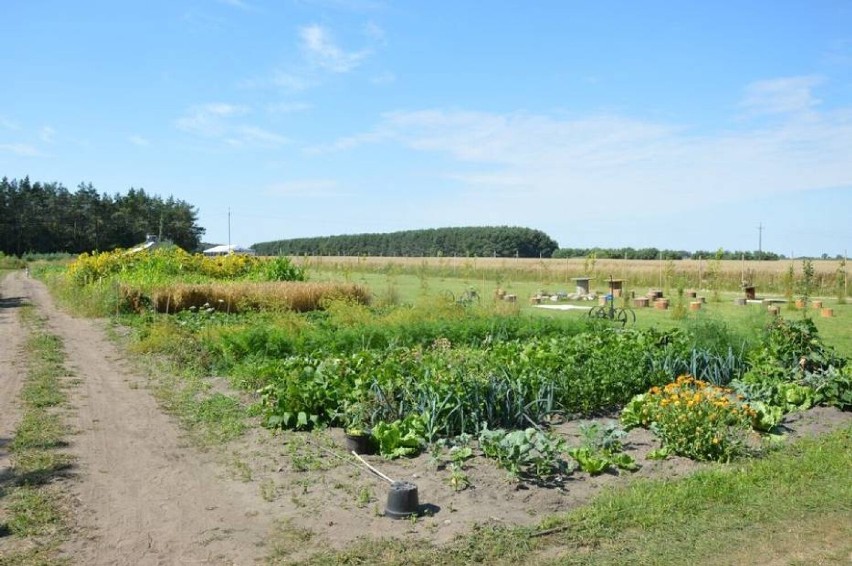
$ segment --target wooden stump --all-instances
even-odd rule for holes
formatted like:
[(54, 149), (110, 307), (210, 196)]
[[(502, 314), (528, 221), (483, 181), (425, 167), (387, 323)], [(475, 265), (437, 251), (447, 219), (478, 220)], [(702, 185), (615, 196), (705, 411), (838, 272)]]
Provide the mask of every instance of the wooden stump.
[(698, 311), (701, 309), (702, 303), (699, 301), (691, 301), (690, 304), (690, 310), (693, 311)]
[(661, 310), (665, 310), (667, 309), (669, 304), (669, 299), (659, 298), (654, 303), (654, 307), (657, 309)]
[(815, 309), (819, 309), (823, 308), (823, 304), (822, 300), (813, 300), (812, 303), (812, 307)]
[(780, 312), (780, 311), (779, 307), (773, 305), (769, 305), (768, 310), (769, 314), (773, 316), (779, 316)]
[(828, 318), (834, 317), (833, 316), (833, 309), (831, 308), (822, 308), (821, 311), (821, 317)]
[(645, 308), (649, 306), (649, 299), (646, 297), (639, 297), (633, 299), (633, 303), (634, 307), (639, 308)]

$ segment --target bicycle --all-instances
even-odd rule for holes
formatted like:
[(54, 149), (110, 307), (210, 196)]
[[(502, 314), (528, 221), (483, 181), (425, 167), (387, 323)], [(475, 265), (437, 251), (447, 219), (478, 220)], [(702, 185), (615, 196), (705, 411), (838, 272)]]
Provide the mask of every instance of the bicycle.
[(607, 319), (617, 323), (620, 323), (622, 327), (626, 326), (627, 322), (635, 323), (636, 319), (635, 313), (631, 308), (614, 307), (615, 300), (614, 285), (612, 277), (610, 275), (610, 293), (606, 300), (606, 304), (595, 307), (590, 310), (588, 314), (589, 318)]

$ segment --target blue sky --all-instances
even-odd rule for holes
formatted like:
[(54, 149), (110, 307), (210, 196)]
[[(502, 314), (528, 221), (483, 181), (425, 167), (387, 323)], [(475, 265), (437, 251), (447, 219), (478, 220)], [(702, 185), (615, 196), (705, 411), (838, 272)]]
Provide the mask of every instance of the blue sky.
[(105, 193), (126, 192), (131, 186), (196, 204), (207, 242), (226, 242), (231, 208), (231, 241), (243, 245), (283, 238), (463, 225), (520, 225), (544, 230), (565, 247), (650, 247), (685, 249), (757, 249), (760, 224), (763, 249), (790, 255), (842, 254), (852, 246), (852, 1), (653, 2), (510, 1), (248, 0), (90, 1), (5, 0), (0, 8), (4, 23), (4, 48), (0, 54), (0, 176), (59, 182), (72, 189), (86, 181)]

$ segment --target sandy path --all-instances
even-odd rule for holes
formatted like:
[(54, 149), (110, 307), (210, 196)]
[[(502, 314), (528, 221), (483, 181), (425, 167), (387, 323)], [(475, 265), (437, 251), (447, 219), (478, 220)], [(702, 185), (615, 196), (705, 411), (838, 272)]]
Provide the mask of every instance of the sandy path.
[(7, 277), (0, 285), (0, 478), (5, 477), (10, 471), (10, 462), (7, 446), (11, 440), (20, 418), (20, 412), (18, 408), (18, 397), (26, 371), (23, 349), (25, 335), (19, 321), (18, 312), (19, 307), (26, 299), (20, 277)]
[(273, 522), (254, 486), (224, 479), (219, 465), (185, 444), (177, 424), (161, 412), (147, 389), (130, 387), (145, 380), (133, 374), (122, 362), (116, 347), (105, 338), (102, 321), (74, 318), (56, 309), (43, 284), (14, 273), (4, 283), (4, 296), (25, 293), (48, 320), (48, 328), (64, 340), (68, 366), (80, 384), (71, 390), (70, 451), (77, 461), (78, 479), (71, 484), (76, 537), (64, 549), (74, 564), (101, 565), (252, 564), (266, 555), (262, 544)]

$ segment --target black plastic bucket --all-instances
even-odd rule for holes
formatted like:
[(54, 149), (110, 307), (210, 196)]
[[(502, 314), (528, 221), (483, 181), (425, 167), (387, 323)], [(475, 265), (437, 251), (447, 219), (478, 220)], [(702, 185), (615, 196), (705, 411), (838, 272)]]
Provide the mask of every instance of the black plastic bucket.
[(419, 502), (418, 489), (416, 485), (407, 481), (396, 481), (391, 484), (386, 506), (385, 515), (392, 518), (397, 519), (407, 518), (418, 514), (419, 508)]

